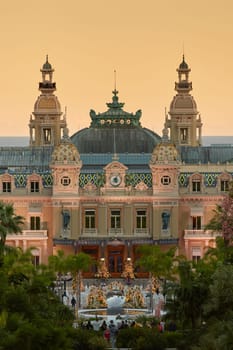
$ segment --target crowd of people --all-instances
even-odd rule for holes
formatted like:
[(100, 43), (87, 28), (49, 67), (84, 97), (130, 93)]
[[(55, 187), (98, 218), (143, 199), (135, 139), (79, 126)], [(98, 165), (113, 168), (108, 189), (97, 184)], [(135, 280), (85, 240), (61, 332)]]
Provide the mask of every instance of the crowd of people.
[(98, 331), (102, 331), (104, 339), (111, 344), (111, 347), (114, 348), (116, 344), (116, 339), (118, 332), (122, 329), (136, 326), (136, 325), (135, 321), (131, 321), (123, 320), (116, 322), (115, 323), (113, 319), (108, 322), (105, 320), (99, 320), (96, 316), (96, 319), (91, 321), (90, 320), (81, 323), (81, 328), (84, 329)]
[[(115, 320), (105, 321), (107, 320), (98, 319), (98, 316), (94, 320), (90, 320), (84, 321), (80, 325), (82, 329), (91, 330), (99, 332), (102, 332), (104, 339), (111, 344), (111, 347), (114, 348), (116, 344), (116, 340), (118, 332), (123, 329), (131, 327), (143, 327), (143, 325), (133, 320), (122, 319), (117, 317)], [(158, 332), (162, 333), (166, 331), (176, 331), (176, 326), (175, 322), (171, 321), (166, 323), (163, 319), (158, 322), (156, 319), (153, 318), (148, 320), (144, 326), (151, 328), (156, 328)]]

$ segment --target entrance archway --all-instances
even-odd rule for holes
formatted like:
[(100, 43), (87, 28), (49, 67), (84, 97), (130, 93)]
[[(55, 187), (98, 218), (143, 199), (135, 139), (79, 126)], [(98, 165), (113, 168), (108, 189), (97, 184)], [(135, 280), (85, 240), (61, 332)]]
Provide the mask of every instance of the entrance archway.
[(108, 245), (107, 254), (107, 264), (109, 272), (113, 278), (120, 278), (123, 271), (124, 253), (125, 255), (124, 249), (125, 251), (125, 246), (121, 244), (122, 245), (116, 245), (112, 244), (114, 245)]

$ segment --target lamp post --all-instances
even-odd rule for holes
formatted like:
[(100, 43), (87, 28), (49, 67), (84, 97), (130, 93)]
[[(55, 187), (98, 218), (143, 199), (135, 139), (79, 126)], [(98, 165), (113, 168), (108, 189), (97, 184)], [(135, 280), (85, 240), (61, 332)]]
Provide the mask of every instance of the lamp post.
[(59, 298), (60, 298), (61, 302), (65, 304), (64, 302), (64, 298), (67, 297), (67, 282), (71, 281), (72, 279), (71, 275), (69, 274), (61, 275), (63, 274), (58, 274), (56, 282), (56, 286), (55, 288), (57, 289)]
[(150, 274), (150, 304), (151, 314), (153, 315), (154, 304), (153, 297), (153, 278), (151, 272)]

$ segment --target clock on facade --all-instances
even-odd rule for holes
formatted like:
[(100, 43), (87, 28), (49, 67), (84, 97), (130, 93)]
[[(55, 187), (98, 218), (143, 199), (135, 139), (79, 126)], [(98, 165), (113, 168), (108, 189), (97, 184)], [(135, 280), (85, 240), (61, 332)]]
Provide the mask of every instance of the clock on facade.
[(111, 185), (116, 187), (120, 185), (121, 181), (121, 179), (120, 175), (115, 175), (117, 174), (113, 175), (110, 177), (110, 181)]

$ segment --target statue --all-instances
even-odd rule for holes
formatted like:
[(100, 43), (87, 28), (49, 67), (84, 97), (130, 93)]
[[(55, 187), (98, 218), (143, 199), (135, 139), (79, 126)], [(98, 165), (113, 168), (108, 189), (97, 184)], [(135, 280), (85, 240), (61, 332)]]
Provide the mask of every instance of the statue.
[(92, 108), (90, 111), (90, 116), (92, 120), (95, 119), (96, 119), (96, 113)]
[(63, 221), (63, 229), (65, 230), (69, 229), (70, 219), (70, 212), (68, 210), (64, 210), (62, 211)]
[(166, 211), (164, 212), (163, 212), (161, 216), (162, 218), (162, 230), (167, 230), (169, 228), (170, 218), (170, 213)]

